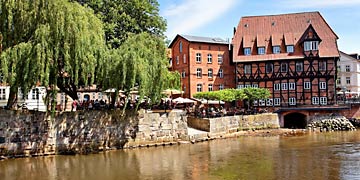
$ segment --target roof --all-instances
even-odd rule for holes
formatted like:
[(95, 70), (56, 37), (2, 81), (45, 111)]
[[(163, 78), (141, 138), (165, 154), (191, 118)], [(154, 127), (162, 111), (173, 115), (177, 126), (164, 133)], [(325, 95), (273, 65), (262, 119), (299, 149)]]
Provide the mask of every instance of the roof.
[(170, 44), (169, 47), (170, 49), (176, 41), (178, 37), (181, 37), (185, 39), (190, 42), (198, 42), (205, 43), (218, 44), (222, 44), (226, 45), (230, 43), (220, 38), (216, 37), (204, 37), (198, 36), (186, 35), (182, 35), (178, 34), (173, 40)]
[[(324, 19), (319, 12), (305, 12), (303, 13), (284, 14), (276, 15), (254, 16), (247, 16), (241, 18), (236, 31), (233, 37), (232, 42), (234, 49), (233, 58), (235, 63), (236, 62), (258, 60), (271, 60), (289, 58), (304, 58), (303, 52), (299, 47), (300, 39), (308, 28), (311, 26), (315, 31), (321, 40), (319, 47), (319, 57), (339, 57), (339, 54), (336, 41), (338, 37)], [(286, 53), (275, 54), (255, 55), (256, 57), (242, 55), (241, 50), (241, 46), (254, 48), (263, 46), (268, 47), (276, 45), (282, 45), (283, 41), (287, 45), (295, 45), (295, 52), (290, 54)]]
[[(342, 56), (346, 56), (349, 60), (358, 61), (360, 60), (355, 58), (350, 54), (348, 54), (342, 51), (338, 51), (340, 52), (340, 57)], [(341, 62), (341, 58), (340, 59)]]

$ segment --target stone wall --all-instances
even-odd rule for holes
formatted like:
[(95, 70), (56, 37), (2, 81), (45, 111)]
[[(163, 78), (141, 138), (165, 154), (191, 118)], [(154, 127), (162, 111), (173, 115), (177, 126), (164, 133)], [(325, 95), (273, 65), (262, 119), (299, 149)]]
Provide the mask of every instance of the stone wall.
[(126, 112), (127, 116), (123, 117), (121, 111), (83, 111), (58, 113), (53, 118), (48, 114), (41, 112), (31, 112), (9, 111), (2, 110), (0, 113), (0, 156), (46, 155), (51, 154), (86, 153), (105, 149), (134, 147), (153, 143), (170, 142), (187, 139), (187, 120), (184, 112), (156, 113), (145, 113), (145, 111), (133, 112)]
[(238, 130), (261, 129), (276, 128), (280, 127), (279, 123), (279, 119), (277, 114), (269, 113), (263, 113), (265, 114), (249, 115), (231, 116), (227, 116), (215, 118), (208, 118), (210, 119), (205, 118), (203, 119), (188, 117), (188, 125), (193, 128), (198, 129), (212, 133), (230, 133)]

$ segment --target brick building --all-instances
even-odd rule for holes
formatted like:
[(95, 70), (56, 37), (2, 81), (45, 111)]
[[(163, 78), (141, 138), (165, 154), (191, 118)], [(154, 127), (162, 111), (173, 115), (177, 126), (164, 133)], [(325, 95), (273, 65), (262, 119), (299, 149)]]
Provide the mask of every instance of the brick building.
[(197, 92), (221, 90), (222, 89), (235, 87), (235, 78), (234, 67), (230, 59), (229, 42), (219, 38), (200, 37), (185, 35), (177, 35), (168, 47), (171, 48), (172, 59), (171, 66), (173, 71), (178, 71), (181, 75), (181, 85), (184, 92), (184, 97), (190, 98)]

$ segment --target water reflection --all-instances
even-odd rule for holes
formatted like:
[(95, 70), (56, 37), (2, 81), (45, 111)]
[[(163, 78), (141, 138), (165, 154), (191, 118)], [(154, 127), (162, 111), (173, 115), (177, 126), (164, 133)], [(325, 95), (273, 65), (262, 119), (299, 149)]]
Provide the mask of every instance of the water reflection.
[(84, 156), (63, 156), (16, 159), (0, 162), (0, 179), (37, 179), (56, 179), (60, 180), (75, 179), (135, 179), (236, 179), (360, 179), (360, 136), (360, 132), (348, 132), (313, 134), (295, 137), (245, 137), (223, 140), (218, 140), (207, 142), (177, 146), (163, 147), (116, 151)]

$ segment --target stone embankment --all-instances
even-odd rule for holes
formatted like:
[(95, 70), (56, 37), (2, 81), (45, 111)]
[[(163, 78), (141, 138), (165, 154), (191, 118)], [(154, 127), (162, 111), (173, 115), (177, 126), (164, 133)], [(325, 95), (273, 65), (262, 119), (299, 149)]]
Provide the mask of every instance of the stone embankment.
[(308, 125), (308, 130), (311, 131), (318, 131), (322, 132), (331, 131), (352, 131), (357, 129), (353, 126), (353, 125), (346, 117), (340, 116), (334, 116), (331, 115), (327, 116), (322, 116), (314, 117)]
[(349, 119), (349, 120), (355, 127), (360, 128), (360, 119), (352, 118)]

